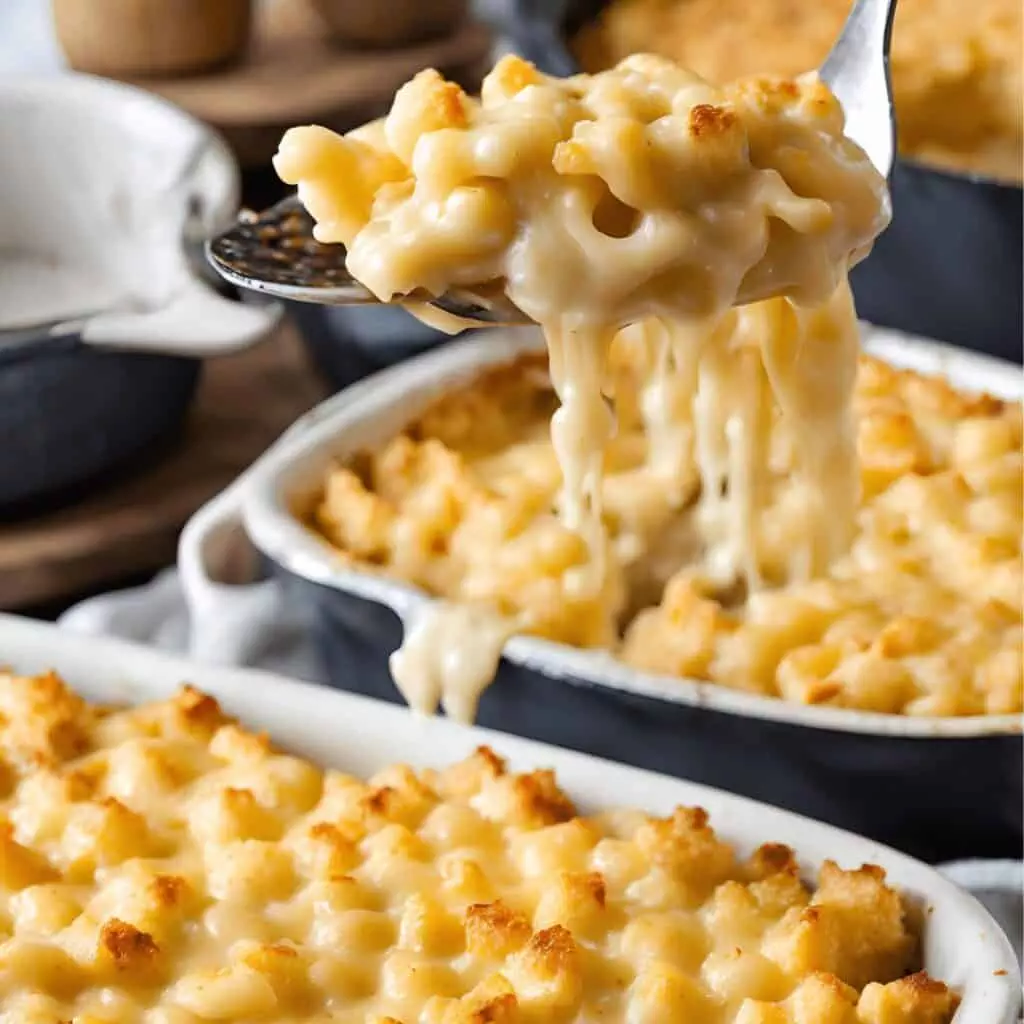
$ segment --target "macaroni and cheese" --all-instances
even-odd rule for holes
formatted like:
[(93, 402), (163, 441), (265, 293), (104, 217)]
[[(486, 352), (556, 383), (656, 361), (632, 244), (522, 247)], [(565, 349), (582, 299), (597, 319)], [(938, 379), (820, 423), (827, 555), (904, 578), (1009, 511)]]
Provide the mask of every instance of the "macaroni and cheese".
[[(453, 286), (494, 284), (544, 329), (558, 408), (551, 417), (552, 444), (562, 478), (557, 513), (586, 551), (562, 580), (566, 601), (620, 603), (602, 504), (605, 452), (616, 428), (605, 392), (609, 353), (619, 331), (642, 331), (659, 353), (645, 384), (650, 434), (665, 492), (680, 508), (694, 466), (703, 485), (702, 527), (713, 556), (705, 560), (719, 584), (758, 588), (763, 580), (757, 525), (767, 501), (764, 433), (777, 407), (785, 414), (776, 427), (792, 451), (803, 528), (787, 562), (786, 578), (803, 579), (822, 572), (847, 549), (853, 533), (857, 480), (850, 408), (859, 338), (846, 273), (865, 254), (890, 217), (885, 182), (860, 148), (843, 135), (843, 111), (814, 74), (791, 80), (752, 77), (718, 89), (668, 60), (641, 54), (597, 75), (553, 80), (517, 58), (505, 57), (485, 80), (479, 102), (429, 70), (400, 89), (388, 117), (344, 136), (311, 126), (286, 133), (274, 163), (315, 219), (318, 241), (345, 243), (349, 271), (385, 302), (441, 294)], [(472, 639), (461, 611), (422, 624), (392, 667), (401, 688), (416, 706), (430, 707), (439, 691), (470, 708), (503, 638), (522, 623), (505, 622), (477, 657), (437, 658), (430, 654), (458, 632)]]
[(580, 816), (549, 770), (515, 775), (487, 748), (442, 771), (395, 765), (366, 782), (283, 753), (223, 714), (214, 699), (186, 687), (170, 700), (123, 711), (87, 705), (52, 674), (28, 679), (5, 673), (0, 679), (0, 1016), (4, 1024), (562, 1024), (948, 1024), (959, 1000), (945, 985), (921, 972), (917, 916), (877, 867), (823, 863), (813, 885), (804, 882), (791, 850), (770, 843), (743, 857), (715, 833), (701, 808), (681, 807), (664, 819), (629, 810)]
[[(1018, 0), (900, 0), (897, 8), (890, 63), (902, 153), (932, 164), (1018, 182), (1022, 176), (1021, 66), (1022, 8)], [(838, 35), (851, 0), (757, 0), (615, 0), (572, 43), (579, 59), (588, 72), (611, 66), (630, 53), (651, 51), (677, 59), (713, 81), (726, 81), (755, 71), (791, 75), (821, 64)]]
[[(605, 451), (601, 509), (610, 538), (609, 587), (604, 593), (575, 595), (564, 586), (566, 574), (586, 560), (585, 545), (555, 514), (561, 476), (546, 424), (558, 403), (540, 355), (494, 370), (438, 399), (393, 439), (329, 472), (306, 521), (353, 566), (403, 579), (456, 605), (491, 608), (523, 631), (572, 645), (607, 648), (638, 669), (704, 680), (798, 702), (915, 715), (971, 715), (1022, 711), (1022, 440), (1020, 404), (956, 392), (943, 380), (897, 370), (871, 357), (861, 356), (853, 403), (860, 494), (851, 549), (816, 579), (787, 579), (789, 554), (799, 550), (807, 515), (784, 436), (768, 430), (765, 513), (755, 524), (760, 571), (770, 585), (753, 594), (709, 574), (700, 487), (685, 429), (675, 449), (670, 436), (648, 433), (651, 402), (643, 387), (660, 349), (642, 332), (623, 332), (613, 345), (607, 390), (615, 395), (618, 429)], [(660, 465), (665, 457), (682, 458), (684, 492), (671, 494)], [(477, 623), (470, 631), (487, 651), (492, 638)]]

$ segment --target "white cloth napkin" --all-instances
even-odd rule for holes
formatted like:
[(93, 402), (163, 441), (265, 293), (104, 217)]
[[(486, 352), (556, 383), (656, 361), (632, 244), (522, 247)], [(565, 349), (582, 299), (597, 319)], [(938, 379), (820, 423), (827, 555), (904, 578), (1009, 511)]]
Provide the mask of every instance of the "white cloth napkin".
[[(209, 652), (205, 660), (257, 668), (311, 682), (324, 683), (328, 680), (303, 624), (286, 605), (275, 582), (265, 581), (255, 584), (219, 588), (222, 594), (218, 607), (204, 611), (203, 642)], [(112, 636), (181, 655), (197, 654), (191, 641), (190, 612), (176, 570), (170, 568), (157, 575), (151, 583), (90, 598), (64, 612), (58, 624), (79, 634)]]

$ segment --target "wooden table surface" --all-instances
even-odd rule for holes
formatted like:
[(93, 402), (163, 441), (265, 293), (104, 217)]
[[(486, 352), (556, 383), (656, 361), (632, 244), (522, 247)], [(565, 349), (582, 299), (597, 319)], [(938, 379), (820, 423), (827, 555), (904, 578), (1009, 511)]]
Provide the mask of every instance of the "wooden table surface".
[(313, 122), (342, 132), (386, 112), (396, 89), (420, 70), (432, 66), (475, 92), (490, 63), (493, 37), (485, 27), (469, 17), (446, 36), (394, 49), (347, 48), (333, 40), (307, 0), (276, 0), (261, 11), (249, 50), (238, 63), (202, 74), (182, 77), (137, 79), (131, 83), (162, 96), (221, 131), (245, 168), (267, 165), (286, 127)]

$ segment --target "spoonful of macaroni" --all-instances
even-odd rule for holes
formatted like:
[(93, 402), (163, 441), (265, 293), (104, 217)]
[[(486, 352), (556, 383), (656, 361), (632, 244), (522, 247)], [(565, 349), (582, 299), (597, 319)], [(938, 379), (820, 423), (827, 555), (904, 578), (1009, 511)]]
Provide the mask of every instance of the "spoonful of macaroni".
[[(647, 449), (667, 499), (681, 516), (697, 478), (700, 499), (694, 520), (704, 581), (713, 588), (740, 585), (749, 593), (768, 585), (766, 512), (773, 502), (772, 460), (781, 454), (790, 467), (789, 515), (801, 524), (787, 557), (785, 576), (804, 579), (819, 575), (848, 548), (854, 534), (859, 482), (852, 403), (860, 336), (846, 277), (890, 220), (886, 177), (893, 151), (891, 110), (885, 69), (892, 5), (881, 0), (861, 0), (821, 75), (754, 77), (716, 87), (660, 56), (633, 55), (607, 71), (557, 80), (512, 55), (497, 62), (476, 100), (434, 71), (423, 71), (397, 93), (388, 116), (343, 135), (310, 125), (287, 131), (274, 162), (281, 179), (298, 187), (298, 199), (214, 241), (212, 255), (228, 262), (233, 280), (301, 300), (402, 303), (419, 316), (481, 323), (531, 321), (544, 329), (551, 383), (560, 404), (551, 421), (552, 446), (562, 485), (549, 510), (575, 552), (553, 582), (552, 600), (604, 608), (615, 622), (622, 605), (622, 571), (605, 508), (605, 456), (617, 424), (611, 406), (623, 398), (608, 374), (613, 346), (621, 332), (644, 330), (657, 356), (641, 387)], [(440, 700), (453, 715), (469, 718), (508, 637), (532, 624), (484, 594), (471, 607), (436, 605), (425, 617), (407, 623), (406, 641), (390, 662), (396, 684), (412, 705), (427, 712)], [(835, 92), (850, 106), (848, 122)]]
[(298, 194), (257, 215), (247, 214), (207, 245), (213, 267), (234, 284), (298, 301), (345, 306), (397, 301), (483, 324), (540, 321), (552, 302), (539, 300), (538, 291), (561, 291), (558, 308), (613, 300), (626, 319), (659, 311), (664, 294), (685, 295), (690, 314), (785, 294), (800, 301), (832, 290), (837, 276), (865, 256), (890, 215), (883, 183), (893, 157), (893, 120), (886, 66), (894, 0), (858, 0), (822, 71), (793, 80), (754, 77), (718, 88), (666, 60), (639, 54), (602, 73), (555, 80), (515, 57), (504, 58), (485, 80), (479, 101), (431, 71), (421, 73), (399, 91), (388, 116), (342, 136), (316, 126), (291, 129), (282, 142), (274, 164), (284, 181), (298, 185)]

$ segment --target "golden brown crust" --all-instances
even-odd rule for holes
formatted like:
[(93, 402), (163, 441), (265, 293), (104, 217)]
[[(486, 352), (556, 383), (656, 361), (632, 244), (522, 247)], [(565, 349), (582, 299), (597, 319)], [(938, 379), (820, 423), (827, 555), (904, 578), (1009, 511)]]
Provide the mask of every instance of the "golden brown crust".
[(225, 717), (216, 699), (199, 691), (190, 685), (185, 684), (175, 697), (174, 703), (187, 723), (208, 731), (213, 731), (225, 722)]
[(190, 888), (187, 880), (179, 876), (158, 874), (153, 877), (149, 884), (149, 889), (155, 902), (161, 907), (172, 908), (180, 904), (185, 900)]
[(514, 797), (517, 819), (533, 826), (549, 825), (567, 821), (575, 817), (576, 813), (573, 803), (557, 785), (554, 774), (551, 770), (543, 769), (517, 776), (514, 781)]
[[(610, 645), (628, 663), (642, 670), (701, 679), (810, 704), (917, 715), (1008, 713), (1024, 709), (1020, 664), (1021, 626), (1021, 408), (992, 396), (961, 393), (946, 382), (862, 357), (855, 398), (863, 499), (851, 556), (839, 561), (824, 580), (784, 585), (745, 604), (731, 591), (716, 593), (695, 565), (677, 563), (670, 543), (684, 513), (663, 507), (664, 487), (642, 486), (646, 445), (636, 393), (651, 368), (648, 349), (620, 335), (612, 352), (609, 391), (617, 396), (618, 432), (606, 455), (605, 513), (614, 544), (641, 523), (641, 557), (623, 570), (624, 615), (609, 602), (568, 600), (561, 579), (586, 553), (553, 519), (561, 482), (546, 428), (556, 403), (542, 356), (531, 354), (485, 371), (471, 383), (441, 396), (382, 450), (363, 455), (358, 474), (331, 473), (313, 525), (362, 564), (416, 583), (447, 599), (479, 601), (523, 618), (527, 630), (563, 643)], [(785, 519), (785, 492), (769, 524), (774, 548), (791, 548), (796, 520)], [(418, 552), (397, 544), (417, 537)]]
[(520, 949), (532, 936), (532, 928), (525, 916), (511, 909), (500, 901), (488, 904), (472, 904), (466, 910), (465, 919), (466, 945), (469, 952), (478, 956), (501, 958)]
[(689, 129), (691, 134), (696, 137), (700, 137), (727, 133), (737, 124), (736, 114), (725, 108), (708, 104), (698, 104), (691, 109), (689, 116)]
[[(848, 871), (825, 861), (815, 889), (802, 883), (793, 850), (767, 843), (743, 860), (714, 832), (705, 809), (682, 807), (663, 819), (625, 811), (581, 819), (549, 770), (515, 775), (489, 747), (440, 772), (393, 765), (364, 782), (276, 752), (266, 737), (250, 733), (193, 691), (146, 707), (99, 713), (82, 703), (62, 720), (81, 737), (85, 756), (42, 768), (9, 757), (25, 734), (0, 733), (0, 757), (15, 766), (16, 784), (0, 804), (0, 1004), (13, 1020), (74, 1020), (145, 1024), (154, 1012), (200, 1019), (316, 1020), (357, 999), (361, 1016), (436, 1024), (518, 1024), (526, 1020), (663, 1021), (665, 1012), (703, 1016), (707, 1024), (819, 1024), (855, 1009), (858, 1024), (950, 1024), (957, 995), (920, 972), (918, 941), (900, 895), (886, 885), (884, 871), (869, 865)], [(34, 680), (0, 677), (0, 707), (41, 691)], [(66, 709), (76, 706), (62, 682), (49, 676), (41, 688)]]
[(152, 936), (123, 921), (113, 918), (102, 925), (99, 938), (101, 950), (111, 958), (118, 971), (139, 971), (148, 966), (159, 953), (159, 948)]
[(564, 969), (577, 954), (577, 946), (570, 932), (559, 924), (536, 932), (530, 939), (526, 948), (526, 955), (541, 969), (554, 975)]
[(799, 871), (793, 850), (784, 844), (776, 843), (765, 843), (758, 847), (751, 856), (749, 863), (751, 869), (755, 877), (761, 879), (780, 873), (795, 874)]

